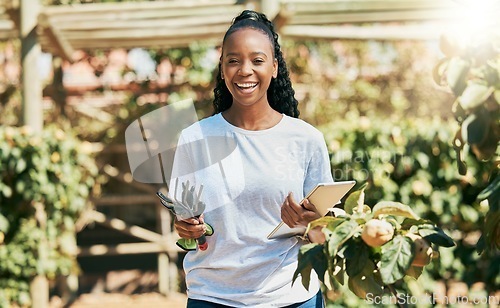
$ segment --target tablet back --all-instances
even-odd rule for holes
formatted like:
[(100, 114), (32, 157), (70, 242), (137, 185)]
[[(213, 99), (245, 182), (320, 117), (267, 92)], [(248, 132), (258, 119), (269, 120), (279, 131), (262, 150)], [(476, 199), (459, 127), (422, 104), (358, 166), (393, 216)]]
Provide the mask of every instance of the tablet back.
[[(316, 208), (319, 215), (323, 216), (327, 214), (335, 205), (339, 204), (344, 195), (356, 184), (356, 181), (340, 181), (342, 182), (324, 183), (320, 183), (312, 190), (308, 194), (300, 203), (304, 202), (304, 199), (308, 199)], [(303, 234), (306, 228), (302, 226), (291, 228), (282, 222), (268, 235), (268, 239), (289, 237)]]

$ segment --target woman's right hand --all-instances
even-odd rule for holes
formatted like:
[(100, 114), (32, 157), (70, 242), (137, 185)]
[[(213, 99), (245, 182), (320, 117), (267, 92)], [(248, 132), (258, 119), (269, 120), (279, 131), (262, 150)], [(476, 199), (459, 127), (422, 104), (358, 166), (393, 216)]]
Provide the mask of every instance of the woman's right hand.
[(194, 218), (190, 218), (185, 220), (178, 220), (176, 216), (174, 226), (177, 233), (181, 238), (190, 239), (196, 239), (204, 235), (206, 231), (206, 227), (204, 223), (204, 218), (203, 213), (198, 219)]

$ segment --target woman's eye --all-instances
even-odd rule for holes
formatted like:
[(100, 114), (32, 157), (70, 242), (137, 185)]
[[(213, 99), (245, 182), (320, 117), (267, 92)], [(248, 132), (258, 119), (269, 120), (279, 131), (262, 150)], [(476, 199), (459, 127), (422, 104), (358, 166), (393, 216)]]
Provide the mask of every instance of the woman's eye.
[(228, 63), (233, 64), (234, 63), (238, 63), (238, 60), (236, 59), (230, 59), (228, 62)]
[(265, 61), (262, 59), (256, 59), (255, 58), (254, 63), (262, 63)]

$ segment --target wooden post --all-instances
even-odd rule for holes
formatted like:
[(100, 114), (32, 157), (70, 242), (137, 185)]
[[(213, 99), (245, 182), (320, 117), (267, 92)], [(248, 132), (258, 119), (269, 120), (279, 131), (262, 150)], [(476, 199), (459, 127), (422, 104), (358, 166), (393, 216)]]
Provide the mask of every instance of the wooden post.
[[(160, 252), (158, 255), (158, 270), (159, 288), (159, 292), (164, 295), (167, 296), (173, 288), (173, 287), (170, 275), (169, 264), (170, 262), (168, 254), (165, 252)], [(160, 205), (157, 205), (158, 228), (163, 237), (163, 241), (167, 241), (168, 237), (166, 236), (169, 232), (170, 217), (168, 211)]]
[[(43, 128), (42, 83), (39, 74), (38, 62), (41, 54), (41, 47), (38, 41), (36, 29), (40, 5), (39, 0), (20, 0), (19, 12), (20, 16), (19, 34), (21, 42), (22, 92), (22, 121), (24, 125), (28, 125), (36, 132), (41, 132)], [(49, 301), (49, 284), (46, 276), (42, 275), (36, 275), (30, 283), (30, 289), (32, 304), (32, 308), (44, 308), (48, 307)], [(47, 241), (42, 239), (42, 245)]]
[(39, 132), (43, 129), (42, 83), (39, 74), (39, 70), (38, 66), (41, 53), (41, 46), (38, 40), (36, 29), (38, 17), (41, 5), (39, 0), (20, 0), (20, 29), (21, 51), (22, 81), (22, 123), (31, 127), (34, 131)]
[[(30, 284), (30, 292), (32, 304), (31, 308), (48, 308), (49, 304), (49, 285), (48, 280), (46, 276), (42, 274), (37, 274), (33, 279)], [(41, 203), (35, 203), (35, 216), (38, 226), (43, 232), (45, 234), (47, 226), (47, 215), (45, 211), (44, 205)], [(47, 239), (44, 235), (40, 240), (39, 247), (38, 262), (45, 263), (48, 257), (48, 244)]]
[(265, 14), (268, 19), (272, 21), (277, 15), (279, 13), (280, 9), (280, 2), (277, 0), (261, 0), (260, 4), (260, 8), (261, 12)]
[(33, 278), (30, 284), (30, 292), (32, 304), (31, 308), (47, 308), (49, 303), (49, 284), (47, 278), (43, 275), (38, 275)]

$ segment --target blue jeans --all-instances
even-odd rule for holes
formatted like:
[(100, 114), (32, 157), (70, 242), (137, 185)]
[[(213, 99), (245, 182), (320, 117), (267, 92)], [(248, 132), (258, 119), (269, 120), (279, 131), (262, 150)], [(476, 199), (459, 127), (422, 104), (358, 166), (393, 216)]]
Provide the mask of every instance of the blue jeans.
[[(317, 294), (310, 299), (304, 302), (292, 304), (283, 308), (321, 308), (325, 307), (324, 302), (321, 291), (320, 290)], [(188, 297), (187, 308), (228, 308), (232, 307), (219, 304), (213, 303), (207, 301), (190, 299)]]

